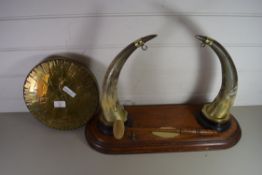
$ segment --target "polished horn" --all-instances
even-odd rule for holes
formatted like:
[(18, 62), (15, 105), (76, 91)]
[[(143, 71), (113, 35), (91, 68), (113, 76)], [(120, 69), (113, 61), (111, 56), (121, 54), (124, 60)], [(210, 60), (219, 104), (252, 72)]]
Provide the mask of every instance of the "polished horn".
[(127, 112), (124, 108), (119, 102), (117, 94), (117, 85), (119, 76), (122, 68), (129, 57), (136, 49), (140, 47), (144, 50), (147, 48), (144, 44), (148, 41), (157, 36), (155, 35), (150, 35), (143, 37), (131, 43), (118, 54), (111, 63), (105, 75), (102, 88), (101, 99), (100, 101), (103, 113), (100, 115), (100, 119), (104, 125), (111, 127), (113, 127), (113, 134), (116, 139), (120, 139), (123, 137), (125, 128), (124, 124), (127, 120)]
[(221, 131), (227, 130), (230, 126), (230, 121), (231, 117), (230, 110), (234, 102), (237, 92), (238, 84), (238, 80), (237, 71), (232, 59), (224, 47), (219, 43), (213, 39), (206, 36), (197, 35), (196, 38), (202, 42), (202, 46), (208, 45), (215, 52), (219, 59), (221, 64), (222, 72), (222, 84), (219, 93), (211, 103), (206, 104), (203, 106), (201, 115), (198, 117), (198, 121), (205, 127)]

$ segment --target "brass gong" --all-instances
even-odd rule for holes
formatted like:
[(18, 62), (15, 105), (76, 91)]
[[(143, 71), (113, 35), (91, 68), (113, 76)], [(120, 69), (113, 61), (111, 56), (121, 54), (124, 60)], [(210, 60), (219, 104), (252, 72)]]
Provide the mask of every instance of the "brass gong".
[(97, 109), (99, 98), (99, 94), (96, 79), (90, 70), (83, 64), (63, 56), (51, 56), (44, 61), (33, 68), (26, 78), (23, 91), (26, 105), (31, 113), (41, 122), (49, 127), (64, 130), (78, 128), (82, 126), (93, 116)]

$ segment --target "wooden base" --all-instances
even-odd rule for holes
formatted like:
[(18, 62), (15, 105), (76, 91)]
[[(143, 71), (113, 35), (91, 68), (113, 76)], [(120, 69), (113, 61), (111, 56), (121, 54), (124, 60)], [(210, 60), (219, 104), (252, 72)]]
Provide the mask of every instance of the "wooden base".
[[(150, 105), (146, 106), (127, 106), (124, 108), (128, 111), (129, 117), (129, 123), (126, 128), (124, 138), (120, 140), (116, 140), (112, 135), (103, 133), (98, 125), (99, 122), (98, 115), (89, 122), (86, 127), (86, 138), (89, 144), (95, 149), (100, 152), (112, 154), (135, 153), (144, 153), (167, 152), (176, 152), (191, 151), (210, 150), (223, 149), (231, 147), (237, 143), (241, 136), (241, 130), (236, 119), (232, 116), (230, 128), (223, 132), (214, 132), (209, 135), (201, 134), (196, 131), (210, 131), (202, 127), (196, 120), (196, 116), (200, 114), (201, 106), (197, 105)], [(165, 138), (154, 135), (149, 128), (160, 128), (162, 127), (167, 127), (187, 129), (195, 129), (196, 133), (186, 134), (183, 133), (173, 138)]]

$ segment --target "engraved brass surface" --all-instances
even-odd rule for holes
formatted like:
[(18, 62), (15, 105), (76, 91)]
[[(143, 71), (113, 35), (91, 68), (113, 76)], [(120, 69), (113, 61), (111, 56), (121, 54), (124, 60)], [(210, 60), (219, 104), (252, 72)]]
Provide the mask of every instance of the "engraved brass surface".
[(224, 47), (219, 43), (213, 39), (209, 38), (209, 37), (197, 35), (196, 38), (198, 39), (202, 42), (202, 46), (208, 45), (217, 55), (220, 61), (222, 70), (222, 84), (219, 92), (215, 99), (210, 103), (204, 105), (203, 109), (202, 107), (202, 112), (205, 116), (205, 117), (214, 122), (219, 123), (224, 123), (230, 120), (230, 110), (233, 105), (237, 93), (238, 83), (238, 79), (237, 72), (236, 68), (232, 59)]
[(96, 81), (94, 76), (85, 65), (61, 56), (51, 56), (43, 62), (38, 65), (31, 70), (26, 79), (24, 85), (24, 99), (27, 107), (34, 117), (49, 127), (64, 130), (78, 128), (82, 126), (93, 116), (97, 109), (99, 100), (99, 94)]

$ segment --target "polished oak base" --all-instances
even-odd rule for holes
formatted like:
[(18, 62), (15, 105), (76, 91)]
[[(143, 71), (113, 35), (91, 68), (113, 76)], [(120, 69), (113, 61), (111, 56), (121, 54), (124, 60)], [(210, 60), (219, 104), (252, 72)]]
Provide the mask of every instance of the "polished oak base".
[[(146, 153), (165, 152), (179, 152), (190, 151), (213, 150), (229, 148), (236, 144), (239, 140), (241, 136), (241, 130), (236, 119), (232, 116), (230, 128), (225, 131), (219, 132), (212, 130), (206, 129), (198, 123), (197, 118), (200, 114), (201, 106), (197, 105), (148, 105), (144, 106), (127, 106), (124, 108), (128, 111), (129, 117), (126, 128), (124, 138), (120, 140), (115, 139), (110, 131), (111, 129), (107, 127), (101, 127), (101, 123), (99, 123), (98, 116), (94, 117), (86, 126), (86, 138), (91, 147), (100, 152), (112, 154)], [(165, 138), (152, 134), (152, 131), (159, 131), (158, 129), (163, 127), (168, 128), (175, 128), (178, 133), (177, 137)]]

